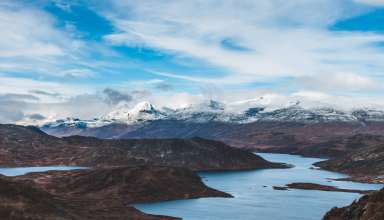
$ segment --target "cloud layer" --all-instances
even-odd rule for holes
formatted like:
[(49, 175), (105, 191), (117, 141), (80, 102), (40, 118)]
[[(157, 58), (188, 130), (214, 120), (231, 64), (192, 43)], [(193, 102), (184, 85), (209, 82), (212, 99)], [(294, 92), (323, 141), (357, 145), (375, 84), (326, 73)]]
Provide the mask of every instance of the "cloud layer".
[[(287, 100), (305, 99), (309, 105), (320, 104), (354, 103), (359, 106), (382, 103), (384, 91), (384, 33), (379, 31), (359, 29), (353, 31), (334, 28), (337, 23), (378, 11), (384, 7), (384, 0), (320, 0), (316, 1), (298, 0), (246, 0), (240, 1), (200, 0), (158, 1), (154, 0), (60, 1), (38, 1), (34, 2), (5, 0), (0, 2), (0, 27), (3, 31), (0, 40), (0, 122), (12, 122), (24, 117), (35, 118), (45, 118), (74, 116), (90, 118), (100, 116), (121, 102), (132, 104), (146, 99), (160, 106), (183, 107), (212, 98), (228, 103), (244, 100), (256, 100), (262, 96), (273, 97), (277, 104)], [(101, 31), (101, 20), (111, 27)]]
[[(384, 57), (383, 52), (375, 48), (373, 44), (384, 40), (383, 35), (373, 33), (345, 32), (335, 32), (328, 29), (339, 20), (346, 19), (363, 13), (365, 9), (358, 7), (351, 2), (339, 0), (307, 1), (300, 0), (286, 1), (275, 0), (247, 1), (217, 1), (213, 0), (203, 1), (182, 1), (172, 2), (119, 0), (114, 2), (112, 10), (103, 13), (117, 28), (119, 32), (104, 36), (107, 41), (114, 44), (143, 47), (149, 47), (174, 53), (182, 57), (189, 56), (226, 70), (220, 72), (223, 76), (219, 78), (220, 83), (233, 84), (239, 84), (283, 77), (298, 77), (314, 75), (323, 75), (328, 76), (341, 72), (349, 72), (355, 75), (368, 75), (379, 74), (384, 68), (384, 63), (380, 62)], [(217, 80), (203, 74), (199, 77), (187, 76), (177, 73), (169, 73), (162, 76), (195, 81), (210, 82)]]

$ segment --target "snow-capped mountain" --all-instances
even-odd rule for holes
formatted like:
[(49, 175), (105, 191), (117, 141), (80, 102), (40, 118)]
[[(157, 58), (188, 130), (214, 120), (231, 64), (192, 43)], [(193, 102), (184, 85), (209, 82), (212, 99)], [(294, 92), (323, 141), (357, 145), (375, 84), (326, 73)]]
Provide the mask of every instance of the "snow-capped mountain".
[(71, 118), (61, 119), (53, 121), (46, 123), (41, 126), (43, 128), (50, 128), (71, 127), (79, 129), (88, 128), (95, 128), (100, 127), (111, 124), (124, 124), (131, 125), (138, 124), (142, 122), (150, 121), (155, 120), (159, 120), (167, 116), (165, 109), (164, 112), (155, 108), (151, 103), (147, 102), (140, 102), (132, 108), (126, 103), (119, 104), (115, 109), (104, 116), (99, 118), (95, 118), (90, 120), (84, 120), (76, 118)]
[(106, 115), (107, 116), (102, 117), (102, 119), (110, 121), (129, 123), (135, 123), (145, 121), (153, 120), (157, 120), (165, 117), (165, 113), (161, 112), (161, 111), (156, 109), (151, 103), (147, 102), (141, 102), (134, 106), (131, 110), (126, 103), (120, 105), (114, 110)]
[(64, 119), (61, 119), (50, 122), (48, 122), (42, 125), (41, 127), (51, 127), (53, 128), (66, 127), (85, 128), (92, 128), (99, 127), (110, 124), (114, 122), (113, 120), (99, 119), (97, 118), (88, 120), (84, 120), (76, 118), (68, 118)]
[(187, 108), (179, 109), (175, 110), (166, 116), (168, 119), (188, 121), (189, 122), (195, 122), (200, 123), (212, 121), (232, 122), (237, 121), (233, 119), (235, 119), (236, 115), (230, 112), (226, 111), (224, 104), (213, 100), (208, 100), (197, 105), (191, 106)]
[(86, 128), (91, 128), (100, 127), (111, 124), (117, 124), (136, 125), (151, 121), (164, 120), (172, 120), (196, 123), (219, 122), (244, 124), (259, 121), (272, 121), (293, 122), (316, 123), (337, 121), (342, 122), (347, 122), (384, 121), (384, 111), (371, 109), (360, 109), (348, 111), (343, 111), (328, 107), (314, 108), (303, 108), (299, 101), (282, 108), (272, 109), (264, 103), (256, 102), (253, 106), (241, 111), (233, 111), (233, 104), (226, 105), (222, 103), (212, 100), (208, 100), (199, 104), (180, 109), (163, 108), (159, 109), (148, 102), (141, 102), (131, 108), (125, 103), (118, 105), (114, 110), (102, 117), (90, 120), (84, 120), (73, 118), (62, 119), (47, 123), (42, 127), (49, 128), (67, 127)]
[(342, 121), (356, 121), (359, 119), (351, 114), (331, 108), (327, 108), (305, 109), (297, 105), (286, 108), (279, 109), (269, 112), (261, 112), (254, 117), (260, 120), (267, 121), (285, 121), (306, 122), (319, 122)]

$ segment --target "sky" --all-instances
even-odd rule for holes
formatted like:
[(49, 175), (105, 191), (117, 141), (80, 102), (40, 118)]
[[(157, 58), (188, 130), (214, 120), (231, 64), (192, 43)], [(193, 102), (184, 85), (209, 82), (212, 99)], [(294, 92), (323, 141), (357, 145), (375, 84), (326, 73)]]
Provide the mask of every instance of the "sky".
[(132, 106), (141, 101), (147, 100), (161, 107), (179, 108), (210, 99), (218, 100), (225, 103), (235, 103), (244, 100), (258, 100), (265, 96), (264, 102), (277, 103), (299, 100), (310, 105), (334, 105), (347, 108), (357, 108), (369, 106), (384, 107), (384, 0), (241, 0), (71, 0), (0, 0), (0, 123), (10, 123), (27, 119), (42, 119), (68, 117), (92, 118), (101, 116), (122, 103)]

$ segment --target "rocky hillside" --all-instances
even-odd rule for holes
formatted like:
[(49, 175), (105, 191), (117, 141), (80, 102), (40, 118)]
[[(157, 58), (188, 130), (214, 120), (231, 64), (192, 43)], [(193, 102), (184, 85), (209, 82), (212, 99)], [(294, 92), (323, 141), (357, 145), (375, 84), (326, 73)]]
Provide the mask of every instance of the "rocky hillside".
[(380, 190), (369, 195), (364, 196), (357, 201), (354, 202), (350, 205), (346, 207), (340, 208), (334, 208), (327, 213), (322, 220), (380, 220), (384, 219), (384, 190)]
[(230, 170), (285, 167), (284, 165), (272, 163), (265, 160), (260, 157), (249, 152), (231, 147), (221, 142), (195, 138), (186, 140), (176, 139), (167, 139), (157, 140), (153, 139), (137, 140), (105, 140), (94, 138), (77, 136), (64, 138), (59, 138), (47, 135), (34, 127), (26, 127), (11, 125), (0, 125), (0, 166), (7, 166), (58, 165), (73, 165), (94, 167), (117, 166), (130, 166), (153, 165), (183, 167), (195, 170)]
[(199, 137), (221, 141), (229, 144), (232, 146), (242, 148), (282, 151), (290, 152), (296, 149), (289, 149), (290, 148), (303, 148), (338, 138), (348, 137), (353, 135), (364, 134), (380, 135), (384, 129), (384, 122), (372, 121), (363, 122), (355, 121), (335, 121), (316, 123), (310, 123), (291, 121), (258, 121), (246, 123), (234, 123), (218, 121), (210, 121), (196, 122), (187, 120), (165, 119), (160, 120), (148, 121), (138, 125), (120, 124), (115, 123), (98, 127), (89, 127), (81, 128), (74, 126), (42, 127), (43, 131), (55, 136), (82, 135), (103, 138), (123, 139), (162, 138), (186, 138)]
[(377, 136), (360, 135), (348, 138), (345, 145), (347, 148), (344, 155), (325, 161), (317, 163), (316, 165), (324, 169), (347, 173), (353, 178), (351, 179), (366, 182), (375, 182), (384, 183), (384, 136)]
[(333, 137), (329, 137), (329, 140), (315, 141), (317, 142), (309, 143), (309, 142), (305, 145), (301, 145), (286, 147), (280, 146), (268, 147), (260, 150), (270, 152), (284, 152), (293, 154), (297, 154), (305, 156), (335, 158), (340, 158), (345, 156), (350, 153), (373, 146), (376, 146), (384, 143), (384, 136), (378, 135), (367, 134), (361, 133), (362, 134), (346, 135), (342, 135)]
[(184, 168), (151, 166), (140, 166), (134, 167), (100, 168), (92, 169), (65, 171), (51, 171), (39, 173), (32, 173), (12, 178), (19, 181), (30, 182), (51, 193), (72, 197), (85, 198), (92, 200), (98, 199), (109, 200), (107, 199), (118, 200), (126, 204), (145, 202), (152, 202), (176, 199), (184, 199), (204, 197), (230, 197), (230, 195), (210, 188), (203, 184), (200, 177), (194, 172)]
[(133, 203), (204, 197), (230, 197), (228, 194), (206, 187), (194, 172), (181, 168), (157, 167), (123, 167), (119, 168), (70, 171), (57, 171), (42, 173), (35, 173), (17, 177), (0, 177), (0, 219), (20, 219), (43, 220), (59, 219), (64, 220), (102, 220), (106, 219), (119, 220), (128, 219), (139, 220), (159, 220), (174, 219), (169, 217), (147, 215), (130, 206)]
[(4, 177), (0, 177), (0, 219), (29, 219), (34, 220), (47, 219), (76, 219), (76, 214), (72, 213), (71, 209), (60, 199), (46, 192), (28, 184), (23, 183), (10, 180)]

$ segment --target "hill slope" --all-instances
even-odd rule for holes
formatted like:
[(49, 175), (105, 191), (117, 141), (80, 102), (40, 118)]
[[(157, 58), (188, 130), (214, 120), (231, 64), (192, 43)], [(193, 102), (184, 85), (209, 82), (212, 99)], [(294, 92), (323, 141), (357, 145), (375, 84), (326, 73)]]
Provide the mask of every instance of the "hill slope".
[(163, 167), (123, 167), (119, 168), (69, 171), (57, 171), (41, 173), (34, 173), (16, 177), (0, 177), (0, 219), (47, 220), (55, 219), (66, 220), (124, 220), (128, 219), (137, 220), (162, 220), (175, 219), (170, 217), (147, 215), (130, 206), (131, 203), (161, 201), (175, 199), (197, 198), (204, 197), (229, 197), (230, 195), (215, 190), (205, 186), (198, 175), (188, 169)]
[(384, 136), (361, 135), (357, 135), (347, 139), (344, 144), (347, 148), (345, 151), (344, 155), (330, 159), (330, 160), (320, 162), (316, 164), (318, 166), (324, 169), (341, 172), (347, 173), (355, 180), (366, 182), (375, 182), (384, 183)]
[(322, 220), (380, 220), (384, 219), (384, 190), (380, 190), (369, 195), (364, 196), (357, 201), (354, 202), (350, 205), (346, 207), (340, 208), (334, 208), (327, 213)]
[(283, 165), (269, 162), (256, 155), (249, 152), (231, 147), (221, 142), (208, 140), (197, 138), (185, 140), (177, 139), (164, 139), (158, 140), (154, 139), (142, 140), (105, 140), (94, 138), (77, 136), (64, 138), (59, 138), (48, 135), (33, 127), (26, 127), (11, 125), (0, 125), (0, 166), (7, 166), (62, 165), (72, 165), (96, 167), (115, 166), (129, 166), (152, 165), (183, 167), (195, 170), (229, 170), (286, 167)]

